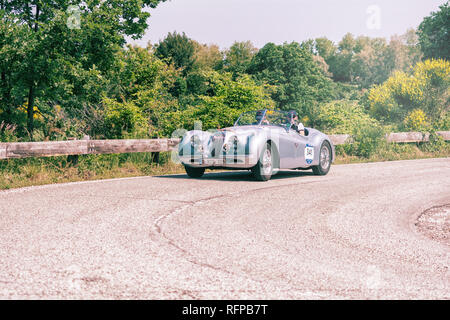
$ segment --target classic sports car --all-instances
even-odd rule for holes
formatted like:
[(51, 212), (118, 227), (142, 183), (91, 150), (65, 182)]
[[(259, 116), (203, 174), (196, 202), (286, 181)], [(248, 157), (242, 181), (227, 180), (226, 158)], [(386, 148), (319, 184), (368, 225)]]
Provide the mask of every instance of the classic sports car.
[(312, 169), (315, 175), (325, 175), (329, 172), (331, 164), (335, 157), (335, 149), (328, 136), (315, 129), (305, 128), (303, 135), (292, 128), (291, 121), (292, 113), (266, 109), (241, 114), (234, 126), (220, 130), (208, 131), (195, 130), (187, 132), (179, 144), (178, 153), (179, 158), (183, 164), (189, 177), (198, 178), (204, 174), (206, 168), (211, 169), (250, 169), (257, 180), (266, 181), (280, 169)]

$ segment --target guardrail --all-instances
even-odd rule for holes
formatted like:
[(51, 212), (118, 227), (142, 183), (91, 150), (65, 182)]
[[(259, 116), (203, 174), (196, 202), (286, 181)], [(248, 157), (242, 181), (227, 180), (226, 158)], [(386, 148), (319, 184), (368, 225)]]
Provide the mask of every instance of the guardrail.
[(44, 157), (52, 156), (75, 155), (100, 154), (127, 153), (150, 152), (156, 153), (170, 151), (177, 147), (180, 139), (131, 139), (129, 140), (78, 140), (60, 141), (38, 142), (26, 142), (0, 143), (0, 159), (9, 159), (35, 157)]
[[(430, 141), (429, 140), (430, 133), (412, 132), (403, 132), (399, 133), (391, 133), (386, 135), (386, 141), (393, 143), (411, 143), (415, 142), (417, 143)], [(352, 137), (348, 134), (341, 134), (337, 135), (328, 135), (333, 143), (334, 145), (338, 145), (352, 142)], [(444, 140), (449, 141), (450, 139), (450, 131), (437, 131), (436, 134), (444, 139)]]
[[(155, 153), (173, 151), (177, 146), (181, 139), (145, 139), (123, 140), (87, 140), (52, 141), (46, 142), (24, 142), (0, 143), (0, 159), (9, 159), (35, 157), (64, 156), (75, 156), (75, 162), (78, 155), (97, 154), (131, 153), (148, 152)], [(386, 136), (388, 142), (402, 143), (421, 142), (429, 141), (429, 134), (423, 134), (419, 132), (406, 132), (402, 133), (392, 133)], [(341, 135), (328, 135), (335, 145), (351, 143), (351, 135), (345, 134)], [(445, 140), (450, 141), (450, 131), (435, 132)]]

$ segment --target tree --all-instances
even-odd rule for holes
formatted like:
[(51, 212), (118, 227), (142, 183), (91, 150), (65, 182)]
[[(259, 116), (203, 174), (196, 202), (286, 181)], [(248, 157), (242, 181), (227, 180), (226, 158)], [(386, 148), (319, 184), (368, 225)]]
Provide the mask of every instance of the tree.
[(177, 68), (182, 69), (183, 75), (187, 75), (191, 71), (194, 66), (196, 58), (195, 55), (195, 44), (191, 39), (187, 37), (185, 33), (180, 34), (175, 31), (175, 32), (168, 34), (165, 39), (159, 42), (156, 46), (156, 56), (172, 64)]
[(6, 15), (5, 11), (0, 11), (0, 19), (2, 23), (0, 25), (0, 109), (0, 122), (5, 121), (9, 123), (13, 123), (17, 121), (15, 118), (16, 114), (16, 107), (22, 105), (23, 99), (21, 95), (23, 88), (17, 85), (20, 84), (20, 70), (25, 56), (25, 52), (23, 44), (28, 42), (27, 26), (24, 26), (14, 23), (13, 17)]
[[(176, 101), (171, 93), (176, 85), (177, 79), (181, 78), (180, 71), (175, 69), (173, 65), (168, 65), (155, 56), (154, 52), (152, 47), (143, 48), (135, 46), (129, 46), (118, 53), (116, 66), (108, 73), (108, 77), (112, 84), (108, 91), (108, 97), (113, 98), (127, 109), (132, 110), (130, 103), (137, 107), (139, 111), (147, 120), (148, 135), (152, 137), (156, 137), (160, 136), (162, 129), (160, 121), (163, 114), (175, 110), (174, 104), (177, 105)], [(116, 104), (106, 103), (103, 99), (102, 107)], [(142, 124), (139, 128), (143, 128)]]
[[(108, 0), (104, 1), (92, 0), (83, 1), (57, 0), (47, 1), (39, 0), (27, 1), (0, 1), (2, 20), (9, 19), (17, 27), (24, 28), (23, 57), (18, 71), (20, 82), (15, 85), (26, 92), (16, 93), (23, 95), (27, 105), (27, 127), (31, 140), (33, 136), (35, 104), (44, 105), (53, 100), (63, 100), (72, 94), (77, 84), (71, 83), (68, 79), (76, 78), (79, 73), (88, 72), (92, 69), (98, 69), (100, 73), (106, 71), (113, 65), (115, 53), (125, 44), (125, 36), (136, 38), (142, 36), (147, 27), (147, 19), (150, 14), (142, 9), (149, 7), (154, 7), (163, 0)], [(1, 73), (8, 73), (9, 65), (6, 70)]]
[(450, 60), (450, 32), (449, 34), (450, 26), (450, 12), (449, 3), (447, 2), (440, 6), (438, 12), (432, 12), (430, 16), (424, 18), (418, 29), (419, 41), (425, 59), (434, 58), (440, 58)]
[(336, 47), (332, 41), (325, 38), (320, 38), (303, 43), (303, 46), (309, 48), (309, 51), (322, 57), (328, 66), (328, 70), (324, 68), (324, 64), (316, 58), (324, 70), (330, 72), (335, 81), (348, 83), (357, 85), (361, 88), (368, 88), (374, 84), (380, 84), (386, 80), (393, 70), (406, 70), (419, 61), (421, 56), (414, 30), (410, 29), (405, 35), (392, 37), (389, 45), (384, 38), (371, 38), (363, 36), (355, 37), (349, 33), (344, 36)]
[(336, 47), (332, 41), (324, 37), (323, 38), (319, 38), (315, 39), (315, 49), (318, 55), (319, 55), (325, 59), (326, 62), (330, 57), (331, 57), (335, 55), (337, 51)]
[(202, 70), (215, 70), (217, 71), (223, 69), (223, 54), (220, 50), (218, 46), (214, 44), (209, 45), (203, 44), (198, 43), (197, 41), (193, 41), (195, 48), (195, 69)]
[(294, 42), (289, 44), (277, 45), (269, 43), (262, 48), (253, 58), (249, 67), (249, 73), (261, 82), (265, 82), (275, 87), (272, 97), (280, 109), (287, 110), (293, 109), (298, 111), (313, 120), (318, 102), (329, 101), (331, 94), (331, 82), (321, 71), (318, 66), (314, 61), (311, 53), (301, 47), (299, 43)]
[(391, 37), (391, 39), (389, 43), (387, 55), (389, 60), (388, 64), (392, 65), (393, 70), (401, 70), (406, 71), (420, 61), (422, 57), (422, 53), (418, 41), (418, 37), (414, 29), (409, 29), (406, 33), (400, 36), (395, 35)]
[(233, 80), (232, 74), (225, 72), (221, 73), (213, 71), (204, 71), (202, 76), (206, 81), (208, 85), (208, 95), (200, 95), (198, 105), (190, 106), (183, 110), (166, 113), (164, 123), (165, 134), (170, 135), (175, 129), (180, 128), (192, 129), (196, 120), (202, 121), (202, 127), (204, 130), (222, 128), (232, 126), (236, 119), (242, 112), (274, 107), (274, 102), (270, 97), (263, 86), (257, 84), (249, 75), (244, 75)]
[(258, 49), (249, 41), (244, 42), (234, 42), (232, 46), (225, 52), (225, 60), (224, 62), (226, 71), (233, 73), (233, 75), (240, 75), (244, 74), (247, 70), (253, 57), (257, 53)]

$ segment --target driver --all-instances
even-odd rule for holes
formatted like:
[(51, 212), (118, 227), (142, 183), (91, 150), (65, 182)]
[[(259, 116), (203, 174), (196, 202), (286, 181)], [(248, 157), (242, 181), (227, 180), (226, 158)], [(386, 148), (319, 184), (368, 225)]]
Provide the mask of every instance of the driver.
[(305, 129), (302, 123), (299, 123), (298, 119), (298, 115), (296, 111), (292, 110), (288, 112), (288, 119), (290, 123), (290, 128), (294, 129), (297, 132), (301, 135), (304, 136), (305, 134)]

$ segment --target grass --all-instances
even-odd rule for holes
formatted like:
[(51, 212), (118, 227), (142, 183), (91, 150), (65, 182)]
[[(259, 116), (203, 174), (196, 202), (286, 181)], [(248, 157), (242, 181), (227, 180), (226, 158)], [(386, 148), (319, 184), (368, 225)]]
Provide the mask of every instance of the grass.
[[(185, 173), (182, 165), (173, 163), (170, 159), (170, 153), (161, 153), (160, 164), (152, 163), (151, 155), (146, 153), (130, 153), (132, 154), (106, 155), (90, 155), (80, 156), (78, 164), (74, 166), (67, 161), (67, 157), (39, 158), (0, 160), (0, 190), (48, 184), (117, 178)], [(425, 144), (385, 144), (380, 147), (368, 157), (360, 157), (346, 153), (345, 148), (338, 146), (335, 164), (342, 164), (401, 160), (446, 157), (450, 157), (450, 142), (437, 145), (429, 143)]]
[(0, 160), (0, 189), (8, 189), (48, 184), (117, 178), (168, 174), (179, 173), (183, 173), (184, 169), (182, 166), (169, 161), (170, 154), (161, 154), (160, 164), (153, 163), (150, 154), (142, 153), (132, 153), (134, 154), (106, 155), (90, 155), (80, 156), (78, 164), (74, 166), (67, 161), (67, 157), (39, 158)]
[(349, 154), (346, 153), (344, 149), (337, 146), (336, 150), (337, 154), (335, 164), (363, 163), (372, 162), (378, 162), (389, 161), (406, 160), (450, 157), (450, 143), (444, 142), (445, 143), (437, 146), (430, 144), (418, 144), (414, 143), (408, 144), (387, 144), (383, 145), (374, 152), (368, 157), (361, 157)]

